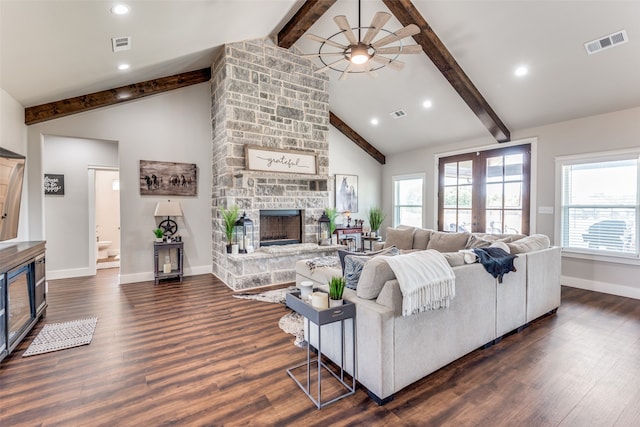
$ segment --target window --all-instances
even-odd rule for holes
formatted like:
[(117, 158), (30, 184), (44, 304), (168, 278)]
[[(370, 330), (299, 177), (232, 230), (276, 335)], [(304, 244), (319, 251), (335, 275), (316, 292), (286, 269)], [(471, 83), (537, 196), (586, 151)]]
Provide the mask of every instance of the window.
[(638, 176), (638, 163), (640, 156), (638, 152), (627, 153), (617, 152), (584, 158), (557, 158), (558, 172), (560, 183), (560, 234), (562, 247), (577, 252), (638, 257), (638, 217), (639, 213)]
[(393, 211), (393, 226), (395, 227), (401, 224), (419, 227), (423, 227), (423, 191), (424, 175), (408, 175), (393, 178), (394, 185), (393, 190), (394, 194), (393, 198), (394, 202)]
[(529, 234), (530, 143), (511, 147), (476, 152), (441, 158), (439, 162), (438, 229), (446, 231), (467, 231), (471, 232)]

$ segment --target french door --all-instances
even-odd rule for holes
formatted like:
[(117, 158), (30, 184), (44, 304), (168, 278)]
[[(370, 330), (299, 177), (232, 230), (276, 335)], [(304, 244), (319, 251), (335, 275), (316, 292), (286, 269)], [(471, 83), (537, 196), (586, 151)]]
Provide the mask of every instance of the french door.
[(480, 232), (497, 234), (506, 233), (529, 234), (530, 206), (530, 144), (515, 146), (439, 158), (438, 224), (438, 229), (442, 231), (459, 231)]

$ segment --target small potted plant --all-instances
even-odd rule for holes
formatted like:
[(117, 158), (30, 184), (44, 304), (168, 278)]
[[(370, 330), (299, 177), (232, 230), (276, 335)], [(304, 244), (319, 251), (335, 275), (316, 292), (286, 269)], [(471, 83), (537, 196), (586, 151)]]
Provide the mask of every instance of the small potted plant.
[(221, 206), (220, 208), (224, 221), (224, 229), (227, 241), (226, 250), (227, 248), (227, 253), (232, 253), (232, 244), (234, 227), (239, 215), (239, 206), (233, 205), (226, 209)]
[(155, 236), (155, 241), (158, 242), (163, 242), (164, 230), (161, 228), (156, 228), (152, 230)]
[(376, 237), (379, 232), (379, 228), (381, 227), (382, 223), (386, 217), (384, 213), (381, 208), (376, 207), (372, 207), (368, 213), (369, 218), (369, 222), (371, 229), (371, 237)]
[(330, 235), (332, 240), (332, 244), (337, 244), (337, 236), (333, 236), (336, 229), (336, 223), (335, 221), (337, 216), (337, 212), (336, 208), (331, 208), (327, 207), (326, 209), (325, 207), (325, 213), (326, 215), (329, 219)]
[(339, 306), (343, 304), (343, 293), (345, 286), (345, 278), (338, 276), (333, 276), (329, 281), (329, 307)]

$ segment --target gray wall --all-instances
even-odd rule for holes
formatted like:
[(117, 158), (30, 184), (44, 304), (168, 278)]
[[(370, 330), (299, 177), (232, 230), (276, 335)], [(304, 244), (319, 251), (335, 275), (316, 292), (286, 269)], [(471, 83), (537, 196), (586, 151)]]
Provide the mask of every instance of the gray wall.
[[(211, 269), (211, 210), (210, 206), (211, 160), (210, 92), (208, 83), (200, 84), (134, 101), (29, 126), (28, 131), (29, 147), (28, 160), (31, 164), (29, 171), (29, 238), (44, 239), (52, 231), (45, 228), (45, 213), (41, 179), (44, 172), (43, 145), (44, 136), (62, 136), (92, 140), (116, 141), (118, 145), (121, 188), (121, 283), (136, 282), (152, 279), (153, 252), (152, 248), (153, 232), (158, 220), (153, 215), (156, 203), (166, 197), (141, 196), (139, 190), (139, 160), (171, 161), (197, 164), (198, 182), (198, 196), (178, 198), (182, 205), (185, 216), (178, 220), (179, 232), (185, 239), (185, 274), (209, 273)], [(65, 261), (65, 266), (80, 268), (89, 262), (87, 255), (76, 254)], [(74, 207), (88, 216), (87, 203)], [(61, 158), (70, 160), (76, 155), (73, 151), (68, 151)], [(98, 158), (95, 163), (103, 164)], [(70, 248), (69, 252), (74, 253), (75, 249)]]
[(89, 229), (90, 220), (89, 215), (94, 212), (89, 208), (89, 183), (88, 172), (89, 166), (118, 167), (118, 146), (116, 142), (54, 136), (45, 136), (44, 141), (42, 170), (43, 174), (64, 174), (65, 195), (44, 195), (45, 239), (47, 243), (47, 268), (49, 278), (74, 277), (90, 275), (95, 265), (94, 248), (88, 246), (94, 239)]
[[(560, 156), (637, 147), (640, 143), (640, 107), (613, 113), (584, 118), (520, 131), (513, 132), (512, 140), (537, 138), (536, 153), (532, 200), (533, 208), (544, 206), (555, 207), (556, 200), (555, 187), (555, 157)], [(486, 138), (432, 147), (390, 156), (383, 170), (383, 205), (390, 207), (392, 203), (392, 176), (413, 173), (426, 173), (425, 198), (425, 227), (435, 228), (436, 220), (435, 197), (437, 183), (435, 179), (435, 156), (440, 154), (492, 145), (496, 142), (487, 136)], [(564, 254), (562, 268), (563, 284), (636, 298), (640, 298), (640, 283), (635, 279), (640, 272), (640, 263), (636, 260), (623, 264), (600, 259), (575, 259)], [(556, 208), (555, 215), (532, 213), (532, 232), (546, 234), (558, 245), (555, 235), (555, 227), (558, 220)]]

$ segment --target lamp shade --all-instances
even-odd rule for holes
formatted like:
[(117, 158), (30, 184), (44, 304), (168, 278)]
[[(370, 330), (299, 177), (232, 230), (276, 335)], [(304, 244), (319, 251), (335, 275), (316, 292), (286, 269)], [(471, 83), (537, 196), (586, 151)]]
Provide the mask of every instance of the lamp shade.
[(171, 217), (169, 216), (179, 217), (183, 216), (183, 214), (180, 202), (173, 202), (169, 200), (165, 201), (158, 202), (155, 209), (154, 216), (162, 216)]

